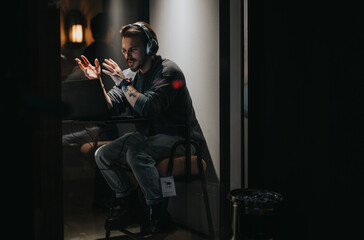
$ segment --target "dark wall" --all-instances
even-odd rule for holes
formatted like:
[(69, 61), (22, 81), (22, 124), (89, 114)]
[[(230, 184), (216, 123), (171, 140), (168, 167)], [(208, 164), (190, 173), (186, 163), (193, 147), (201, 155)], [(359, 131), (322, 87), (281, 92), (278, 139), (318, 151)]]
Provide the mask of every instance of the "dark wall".
[(61, 137), (60, 132), (61, 115), (60, 100), (60, 63), (59, 10), (56, 1), (36, 0), (38, 1), (11, 1), (4, 3), (2, 18), (2, 35), (3, 39), (1, 80), (2, 84), (1, 105), (2, 114), (1, 123), (3, 140), (2, 145), (3, 160), (2, 182), (2, 213), (4, 232), (13, 238), (20, 239), (63, 239), (62, 179)]
[(363, 198), (362, 177), (364, 170), (364, 139), (363, 134), (364, 104), (364, 18), (358, 4), (315, 1), (267, 1), (249, 1), (249, 187), (266, 188), (275, 190), (285, 195), (285, 203), (282, 212), (282, 231), (287, 239), (326, 239), (330, 236), (345, 236), (358, 234), (360, 229), (354, 217), (361, 214)]

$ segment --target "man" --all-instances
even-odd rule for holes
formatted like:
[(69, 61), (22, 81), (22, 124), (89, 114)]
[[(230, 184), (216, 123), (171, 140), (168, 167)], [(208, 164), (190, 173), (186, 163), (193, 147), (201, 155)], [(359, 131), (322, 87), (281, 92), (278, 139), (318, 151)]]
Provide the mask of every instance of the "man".
[[(98, 149), (96, 153), (96, 161), (110, 187), (115, 191), (116, 197), (131, 205), (132, 197), (135, 193), (130, 184), (130, 180), (122, 166), (127, 164), (131, 169), (143, 193), (147, 204), (151, 209), (150, 221), (142, 225), (142, 232), (151, 233), (158, 231), (166, 211), (166, 202), (163, 198), (160, 182), (160, 177), (155, 165), (159, 161), (169, 156), (170, 149), (175, 142), (184, 139), (186, 131), (181, 125), (189, 121), (191, 128), (191, 137), (196, 138), (203, 138), (194, 111), (190, 95), (188, 91), (183, 73), (175, 63), (156, 55), (158, 48), (158, 43), (156, 35), (149, 24), (141, 22), (123, 26), (120, 32), (122, 39), (122, 51), (129, 68), (137, 73), (132, 82), (125, 78), (119, 66), (111, 59), (106, 59), (103, 65), (106, 69), (101, 71), (111, 76), (116, 85), (108, 92), (104, 91), (110, 110), (115, 114), (119, 114), (130, 106), (132, 113), (136, 116), (147, 118), (149, 122), (136, 124), (137, 132), (129, 133)], [(96, 58), (94, 67), (83, 55), (82, 60), (76, 59), (80, 67), (88, 78), (99, 78), (102, 85), (100, 65)], [(121, 221), (131, 214), (126, 212), (120, 219), (121, 224), (128, 224)], [(184, 151), (178, 153), (183, 156)]]

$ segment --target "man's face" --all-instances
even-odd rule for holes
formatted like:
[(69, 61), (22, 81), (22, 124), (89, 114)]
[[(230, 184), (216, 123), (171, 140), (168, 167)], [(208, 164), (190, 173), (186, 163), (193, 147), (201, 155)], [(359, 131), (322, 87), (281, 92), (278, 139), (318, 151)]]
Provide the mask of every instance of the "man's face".
[(145, 47), (142, 41), (139, 37), (123, 37), (122, 42), (122, 51), (124, 55), (126, 61), (128, 65), (132, 71), (136, 71), (144, 66), (145, 62), (146, 62), (147, 56), (145, 51)]

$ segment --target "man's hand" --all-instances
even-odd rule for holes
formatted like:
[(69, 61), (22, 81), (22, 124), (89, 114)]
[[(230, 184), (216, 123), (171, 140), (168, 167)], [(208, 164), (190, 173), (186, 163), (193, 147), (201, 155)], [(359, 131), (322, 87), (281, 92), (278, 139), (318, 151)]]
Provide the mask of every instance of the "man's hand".
[(109, 75), (115, 83), (115, 85), (119, 86), (122, 81), (122, 80), (126, 78), (118, 64), (111, 59), (105, 59), (105, 61), (103, 64), (104, 67), (108, 69), (103, 69), (102, 72)]
[(80, 68), (84, 73), (87, 78), (92, 79), (99, 79), (100, 81), (100, 83), (103, 89), (104, 95), (105, 96), (109, 109), (112, 105), (112, 104), (111, 100), (107, 94), (102, 81), (101, 76), (101, 68), (98, 59), (95, 59), (95, 66), (92, 66), (88, 60), (84, 55), (81, 55), (83, 62), (79, 59), (77, 58), (75, 59), (78, 64)]
[(80, 68), (84, 73), (87, 78), (92, 79), (101, 79), (101, 70), (100, 65), (98, 59), (95, 59), (95, 66), (92, 66), (87, 58), (83, 55), (81, 55), (83, 62), (78, 58), (75, 59), (78, 64)]

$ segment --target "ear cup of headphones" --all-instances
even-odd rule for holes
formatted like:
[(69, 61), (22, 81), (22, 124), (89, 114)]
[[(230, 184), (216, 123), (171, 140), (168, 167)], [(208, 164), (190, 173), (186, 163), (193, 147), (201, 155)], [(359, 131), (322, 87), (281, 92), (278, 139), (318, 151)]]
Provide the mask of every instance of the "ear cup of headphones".
[(147, 27), (146, 27), (141, 23), (134, 23), (130, 25), (132, 25), (137, 26), (142, 29), (146, 36), (147, 36), (148, 40), (148, 42), (146, 46), (146, 54), (150, 56), (155, 55), (157, 52), (159, 48), (157, 41), (153, 38), (150, 32)]
[(146, 48), (146, 54), (149, 56), (155, 55), (157, 52), (159, 48), (159, 47), (155, 39), (150, 39), (150, 40), (147, 45)]

